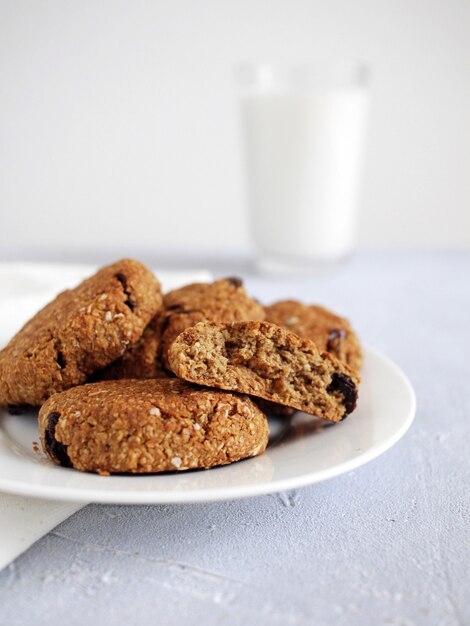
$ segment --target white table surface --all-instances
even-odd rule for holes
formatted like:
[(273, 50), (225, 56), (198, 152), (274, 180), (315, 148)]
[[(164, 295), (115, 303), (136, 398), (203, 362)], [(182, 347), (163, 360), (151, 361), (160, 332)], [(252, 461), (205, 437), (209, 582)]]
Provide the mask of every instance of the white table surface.
[(362, 253), (334, 273), (313, 279), (268, 279), (246, 276), (247, 287), (262, 301), (291, 297), (327, 304), (351, 317), (363, 340), (385, 352), (407, 372), (418, 394), (418, 413), (414, 424), (404, 439), (382, 457), (349, 474), (315, 486), (281, 494), (225, 503), (170, 506), (87, 506), (43, 538), (0, 574), (0, 623), (6, 625), (161, 624), (165, 626), (202, 623), (206, 625), (299, 624), (361, 626), (470, 625), (470, 455), (468, 449), (470, 430), (470, 254), (466, 253)]

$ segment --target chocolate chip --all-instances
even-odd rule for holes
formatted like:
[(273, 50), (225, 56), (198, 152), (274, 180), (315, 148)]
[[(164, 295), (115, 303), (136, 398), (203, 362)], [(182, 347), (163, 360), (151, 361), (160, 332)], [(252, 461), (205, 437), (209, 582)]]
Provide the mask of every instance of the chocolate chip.
[(53, 412), (48, 415), (44, 438), (46, 451), (64, 467), (72, 467), (72, 464), (67, 452), (67, 446), (66, 446), (55, 439), (55, 432), (57, 424), (61, 414), (57, 412)]
[(241, 278), (237, 277), (228, 277), (224, 279), (235, 287), (239, 288), (243, 286), (243, 281)]
[(343, 419), (355, 409), (357, 400), (357, 389), (355, 384), (351, 378), (343, 374), (334, 373), (331, 382), (326, 391), (329, 393), (340, 392), (343, 396), (343, 403), (346, 410)]
[(135, 308), (136, 304), (135, 300), (132, 298), (130, 293), (127, 288), (127, 279), (125, 275), (120, 272), (119, 272), (115, 275), (117, 279), (121, 284), (124, 292), (127, 297), (125, 301), (125, 305), (129, 307), (132, 311)]
[(35, 409), (32, 405), (24, 404), (20, 404), (14, 405), (10, 404), (9, 406), (8, 404), (8, 412), (12, 415), (20, 415), (28, 412)]
[(62, 351), (59, 350), (57, 353), (56, 361), (59, 366), (61, 369), (65, 368), (66, 364), (66, 360)]
[(124, 290), (126, 289), (127, 285), (127, 280), (124, 274), (123, 274), (119, 272), (116, 275), (117, 280), (122, 284)]
[(333, 352), (339, 349), (339, 343), (346, 338), (346, 331), (343, 329), (334, 329), (329, 332), (327, 347), (327, 351)]

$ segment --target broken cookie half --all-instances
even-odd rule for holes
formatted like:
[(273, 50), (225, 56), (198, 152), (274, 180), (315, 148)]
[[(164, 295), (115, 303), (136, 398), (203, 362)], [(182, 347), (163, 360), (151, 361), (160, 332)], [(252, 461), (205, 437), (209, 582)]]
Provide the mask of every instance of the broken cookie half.
[(179, 377), (198, 384), (247, 394), (309, 413), (333, 422), (339, 422), (355, 409), (358, 393), (359, 375), (346, 365), (327, 352), (320, 352), (315, 343), (274, 324), (263, 322), (248, 321), (225, 324), (202, 322), (181, 333), (173, 343), (169, 352), (169, 364), (173, 372)]

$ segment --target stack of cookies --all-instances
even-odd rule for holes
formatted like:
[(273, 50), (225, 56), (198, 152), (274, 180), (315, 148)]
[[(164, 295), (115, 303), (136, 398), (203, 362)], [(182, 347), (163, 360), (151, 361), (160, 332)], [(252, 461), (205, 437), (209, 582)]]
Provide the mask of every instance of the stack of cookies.
[(209, 284), (192, 284), (162, 295), (160, 284), (152, 272), (136, 260), (123, 260), (103, 268), (75, 288), (64, 292), (35, 315), (0, 353), (0, 405), (8, 405), (13, 414), (38, 405), (41, 443), (46, 454), (55, 464), (105, 475), (112, 473), (146, 473), (214, 467), (263, 453), (268, 443), (269, 430), (265, 411), (287, 415), (298, 409), (334, 423), (340, 421), (355, 409), (362, 353), (359, 342), (348, 321), (319, 306), (308, 306), (291, 300), (264, 307), (247, 294), (239, 278), (225, 278)]

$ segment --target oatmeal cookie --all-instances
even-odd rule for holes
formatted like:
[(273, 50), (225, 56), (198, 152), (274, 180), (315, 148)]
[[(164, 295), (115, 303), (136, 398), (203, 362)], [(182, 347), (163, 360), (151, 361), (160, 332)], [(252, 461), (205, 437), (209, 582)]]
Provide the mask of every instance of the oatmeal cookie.
[(265, 322), (238, 322), (227, 324), (203, 322), (183, 332), (173, 343), (169, 352), (169, 361), (172, 371), (181, 378), (199, 384), (248, 394), (316, 415), (321, 418), (334, 422), (340, 421), (355, 409), (358, 391), (359, 377), (356, 372), (327, 352), (320, 352), (312, 341), (300, 337), (284, 328)]
[(169, 375), (167, 355), (169, 347), (179, 333), (198, 322), (208, 320), (223, 322), (242, 320), (264, 320), (264, 308), (246, 294), (241, 279), (232, 277), (218, 280), (212, 283), (193, 283), (165, 294), (163, 309), (152, 322), (140, 341), (134, 348), (130, 348), (125, 354), (108, 368), (96, 375), (92, 380), (130, 378), (161, 378)]
[(362, 352), (359, 340), (347, 319), (341, 317), (326, 308), (315, 305), (306, 305), (296, 301), (291, 300), (277, 302), (265, 308), (266, 316), (266, 321), (286, 328), (300, 336), (311, 340), (315, 342), (320, 351), (327, 351), (346, 363), (352, 368), (359, 371), (362, 363)]
[(164, 319), (164, 313), (160, 312), (154, 317), (145, 329), (143, 335), (134, 345), (129, 347), (122, 356), (103, 369), (99, 370), (93, 374), (89, 381), (94, 382), (102, 380), (139, 379), (143, 379), (166, 378), (173, 375), (169, 373), (163, 367), (160, 353), (162, 328)]
[(177, 378), (155, 380), (129, 380), (107, 381), (80, 386), (53, 396), (43, 405), (39, 413), (39, 428), (42, 445), (47, 456), (56, 464), (81, 470), (103, 474), (130, 472), (135, 474), (213, 467), (264, 453), (268, 440), (268, 425), (266, 417), (248, 397), (220, 391), (202, 389)]
[(168, 351), (172, 343), (181, 332), (201, 321), (228, 322), (248, 320), (263, 320), (265, 316), (263, 307), (246, 293), (241, 279), (236, 277), (231, 277), (218, 280), (212, 283), (191, 284), (168, 293), (164, 297), (165, 318), (162, 339), (162, 356), (164, 364), (168, 367)]
[(126, 349), (138, 341), (147, 325), (161, 307), (162, 299), (159, 283), (151, 271), (139, 262), (125, 259), (105, 267), (73, 289), (62, 292), (27, 323), (0, 353), (0, 405), (39, 405), (53, 394), (83, 383), (94, 371), (107, 365), (123, 354)]

